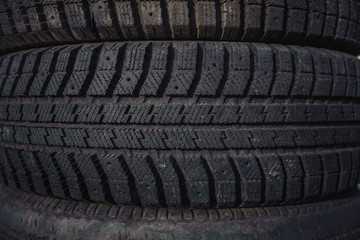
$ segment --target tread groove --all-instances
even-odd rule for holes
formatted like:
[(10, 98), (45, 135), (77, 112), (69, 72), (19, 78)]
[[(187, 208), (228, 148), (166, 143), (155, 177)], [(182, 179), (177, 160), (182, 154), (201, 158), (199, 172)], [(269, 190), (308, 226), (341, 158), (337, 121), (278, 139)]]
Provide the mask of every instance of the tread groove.
[(91, 58), (89, 66), (89, 72), (85, 79), (83, 84), (79, 92), (79, 96), (81, 96), (85, 97), (88, 90), (95, 75), (96, 71), (96, 67), (98, 63), (99, 59), (99, 56), (103, 47), (103, 44), (102, 44), (93, 49), (91, 56)]
[(220, 98), (222, 94), (227, 80), (228, 80), (229, 72), (229, 51), (225, 45), (224, 50), (224, 70), (223, 75), (217, 90), (215, 96), (216, 97)]
[[(56, 66), (56, 62), (57, 63), (60, 51), (64, 49), (65, 48), (60, 48), (55, 52), (53, 57), (51, 61), (51, 63), (49, 68), (49, 72), (54, 70)], [(40, 96), (44, 96), (45, 94), (45, 92), (48, 86), (52, 76), (53, 76), (52, 72), (51, 74), (49, 74), (44, 82), (44, 83), (40, 92)]]
[(239, 207), (241, 204), (242, 199), (241, 198), (241, 178), (239, 170), (237, 165), (232, 157), (228, 156), (228, 159), (235, 176), (235, 180), (236, 196), (235, 207)]
[[(287, 33), (288, 21), (289, 15), (288, 4), (288, 0), (284, 0), (284, 7), (286, 10), (284, 11), (284, 15), (282, 27), (282, 34), (280, 39), (283, 40), (287, 38)], [(285, 41), (284, 43), (286, 43)]]
[(168, 39), (172, 39), (173, 33), (171, 26), (170, 19), (169, 21), (169, 16), (167, 0), (160, 0), (161, 13), (162, 19), (162, 24), (163, 26)]
[(152, 56), (153, 48), (151, 41), (147, 46), (145, 50), (144, 61), (142, 68), (143, 71), (142, 72), (140, 76), (140, 78), (136, 85), (134, 90), (133, 93), (134, 96), (139, 96), (140, 94), (141, 89), (148, 75), (150, 68)]
[(9, 161), (9, 165), (11, 169), (11, 172), (15, 182), (16, 188), (20, 189), (21, 187), (19, 182), (19, 178), (17, 174), (17, 171), (12, 162), (10, 159), (9, 154), (7, 150), (5, 150), (5, 152), (4, 156), (7, 160), (8, 163)]
[[(29, 186), (30, 191), (35, 192), (34, 183), (32, 177), (32, 175), (30, 171), (26, 165), (25, 161), (23, 157), (19, 152), (20, 151), (16, 151), (16, 155), (17, 154), (22, 166), (24, 170), (28, 186)], [(9, 153), (7, 153), (8, 159), (10, 159), (9, 157)]]
[(129, 1), (131, 2), (132, 14), (134, 18), (134, 20), (135, 26), (138, 32), (140, 39), (148, 39), (147, 33), (141, 16), (141, 10), (140, 6), (141, 0), (132, 0), (134, 1)]
[(0, 171), (2, 178), (2, 180), (5, 182), (3, 182), (6, 186), (10, 186), (9, 185), (6, 175), (4, 171), (4, 168), (2, 167), (0, 167)]
[(174, 62), (174, 50), (173, 43), (170, 43), (169, 45), (167, 59), (166, 70), (165, 75), (163, 80), (160, 84), (156, 95), (159, 97), (163, 97), (165, 94), (166, 89), (169, 83), (170, 79), (172, 75), (173, 68)]
[[(8, 76), (11, 68), (14, 57), (14, 55), (10, 57), (7, 68), (5, 72), (5, 76)], [(7, 79), (4, 79), (2, 82), (1, 86), (0, 87), (0, 93), (2, 93), (5, 85), (6, 81), (3, 81)], [(1, 63), (1, 65), (4, 60), (5, 62), (5, 58)]]
[(28, 54), (24, 54), (21, 59), (17, 73), (17, 76), (14, 81), (11, 88), (9, 95), (13, 95), (15, 91), (15, 89), (19, 80), (20, 77), (23, 70), (23, 69), (25, 62), (26, 59)]
[(61, 169), (55, 155), (56, 155), (55, 153), (51, 153), (50, 155), (50, 159), (56, 170), (59, 176), (61, 184), (62, 189), (64, 192), (65, 196), (69, 198), (71, 197), (68, 184), (67, 183), (66, 178)]
[(119, 160), (120, 164), (123, 170), (126, 174), (128, 179), (128, 185), (130, 189), (131, 200), (133, 204), (140, 206), (141, 206), (141, 201), (138, 192), (135, 178), (130, 169), (124, 157), (120, 155)]
[[(46, 49), (43, 51), (38, 52), (36, 57), (35, 59), (35, 63), (33, 68), (33, 72), (36, 73), (37, 73), (40, 65), (40, 61), (43, 54), (46, 50)], [(31, 76), (29, 80), (27, 85), (25, 89), (24, 95), (26, 96), (28, 95), (33, 82), (35, 78), (35, 74)], [(15, 88), (14, 89), (15, 91)]]
[(198, 38), (198, 27), (196, 23), (197, 23), (195, 11), (195, 4), (196, 4), (195, 0), (188, 0), (189, 16), (188, 15), (189, 19), (190, 37), (191, 38)]
[(210, 208), (216, 208), (218, 205), (216, 195), (217, 197), (215, 183), (216, 182), (215, 177), (209, 163), (208, 164), (208, 160), (203, 157), (201, 157), (201, 160), (207, 176), (209, 180), (209, 200)]
[(151, 171), (155, 178), (156, 182), (156, 186), (159, 203), (161, 206), (166, 207), (168, 206), (164, 190), (163, 181), (153, 161), (150, 156), (146, 156), (146, 161)]
[(52, 194), (53, 196), (53, 191), (52, 191), (48, 175), (47, 174), (42, 165), (38, 155), (37, 152), (33, 152), (33, 154), (35, 162), (41, 173), (41, 177), (43, 181), (46, 188), (47, 194), (51, 196)]
[(218, 36), (214, 38), (216, 39), (214, 40), (221, 40), (222, 38), (223, 27), (222, 26), (222, 20), (223, 22), (221, 7), (221, 0), (215, 0), (215, 6), (216, 12), (215, 16), (216, 20), (216, 27), (215, 36)]
[(305, 187), (306, 187), (304, 183), (305, 178), (307, 174), (306, 175), (305, 168), (303, 162), (302, 156), (299, 155), (300, 164), (302, 173), (302, 182), (303, 182), (301, 190), (301, 197), (299, 198), (300, 200), (296, 202), (300, 202), (304, 200), (306, 200), (304, 199), (308, 196), (305, 195)]
[(264, 172), (264, 170), (261, 163), (260, 159), (255, 154), (254, 158), (255, 156), (256, 163), (260, 173), (261, 177), (261, 205), (265, 204), (266, 202), (266, 178)]
[(111, 189), (109, 183), (108, 178), (97, 156), (95, 155), (94, 154), (91, 158), (93, 164), (97, 172), (97, 173), (101, 180), (101, 184), (103, 193), (106, 201), (112, 204), (115, 204), (115, 202), (111, 192)]
[(115, 10), (115, 5), (113, 0), (108, 0), (108, 3), (110, 15), (112, 23), (116, 32), (121, 40), (125, 39), (123, 32), (121, 30), (118, 17)]
[(105, 94), (107, 97), (111, 97), (112, 96), (117, 84), (117, 83), (121, 76), (125, 59), (125, 54), (127, 47), (127, 43), (124, 43), (120, 48), (117, 56), (116, 65), (116, 69), (115, 73), (110, 82)]
[(193, 96), (200, 80), (203, 67), (203, 51), (202, 47), (200, 43), (197, 43), (197, 47), (196, 64), (196, 71), (194, 79), (191, 84), (187, 95), (189, 96)]
[(74, 159), (75, 154), (69, 154), (68, 157), (69, 162), (70, 160), (70, 164), (76, 176), (77, 183), (81, 192), (82, 198), (86, 200), (90, 201), (89, 193), (86, 184), (86, 182), (82, 173), (77, 163), (76, 162), (75, 157)]
[(71, 50), (68, 63), (66, 69), (66, 74), (61, 82), (61, 83), (58, 90), (56, 95), (59, 96), (63, 96), (63, 93), (67, 84), (69, 81), (72, 73), (75, 66), (76, 58), (76, 56), (81, 47), (82, 46), (80, 46), (76, 48), (72, 50)]
[(182, 204), (185, 208), (190, 207), (191, 207), (191, 205), (188, 194), (187, 180), (186, 179), (183, 171), (184, 171), (180, 166), (176, 160), (173, 156), (170, 156), (170, 161), (174, 169), (179, 180), (179, 187), (181, 196), (181, 200)]

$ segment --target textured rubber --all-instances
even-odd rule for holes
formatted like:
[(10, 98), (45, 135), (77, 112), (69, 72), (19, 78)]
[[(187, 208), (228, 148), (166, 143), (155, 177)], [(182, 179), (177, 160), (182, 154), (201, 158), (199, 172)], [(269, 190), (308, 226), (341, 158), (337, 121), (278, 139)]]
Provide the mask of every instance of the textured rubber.
[(110, 240), (121, 239), (134, 239), (138, 240), (153, 239), (208, 239), (212, 240), (243, 239), (265, 239), (269, 240), (288, 239), (326, 239), (341, 240), (360, 239), (360, 200), (358, 191), (347, 194), (337, 198), (315, 203), (280, 207), (242, 208), (234, 208), (199, 210), (185, 209), (145, 208), (110, 205), (64, 200), (27, 193), (0, 185), (0, 236), (2, 240), (15, 239), (53, 239), (62, 240), (85, 239), (93, 240), (98, 239)]
[(360, 61), (350, 55), (331, 50), (278, 45), (210, 42), (140, 42), (94, 44), (38, 49), (6, 55), (1, 58), (0, 121), (0, 179), (6, 185), (45, 195), (97, 202), (146, 206), (207, 208), (212, 207), (267, 206), (311, 201), (355, 187), (360, 180), (360, 124)]
[(282, 43), (300, 45), (317, 46), (333, 48), (355, 54), (360, 54), (359, 0), (234, 0), (218, 0), (214, 1), (204, 0), (159, 0), (155, 1), (139, 0), (66, 0), (62, 1), (52, 0), (0, 0), (0, 51), (4, 52), (49, 45), (57, 45), (61, 43), (68, 43), (117, 40), (141, 40), (150, 39), (177, 40), (181, 39), (192, 40), (215, 40)]

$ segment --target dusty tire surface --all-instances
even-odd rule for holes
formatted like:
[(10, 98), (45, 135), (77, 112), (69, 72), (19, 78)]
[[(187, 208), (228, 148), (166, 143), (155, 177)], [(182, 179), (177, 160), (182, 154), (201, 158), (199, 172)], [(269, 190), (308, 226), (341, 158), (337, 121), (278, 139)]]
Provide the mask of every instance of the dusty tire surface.
[(111, 240), (120, 239), (134, 239), (138, 240), (149, 239), (212, 239), (216, 240), (241, 239), (265, 239), (269, 240), (288, 239), (347, 239), (358, 239), (360, 235), (360, 200), (358, 191), (343, 195), (339, 198), (308, 204), (302, 204), (280, 207), (238, 208), (198, 210), (184, 209), (143, 208), (81, 202), (40, 196), (13, 189), (0, 185), (0, 239), (46, 239), (50, 240), (97, 239)]
[(354, 187), (359, 182), (360, 118), (360, 62), (353, 56), (331, 50), (280, 45), (208, 42), (141, 42), (137, 43), (111, 43), (79, 45), (38, 49), (1, 56), (0, 121), (0, 182), (26, 191), (63, 198), (142, 206), (181, 207), (197, 208), (278, 205), (310, 201)]
[(222, 1), (192, 0), (187, 1), (177, 0), (138, 1), (102, 0), (91, 0), (62, 1), (50, 0), (44, 1), (34, 0), (20, 1), (0, 0), (0, 52), (7, 52), (22, 49), (67, 43), (74, 43), (116, 40), (142, 40), (149, 39), (178, 40), (182, 39), (191, 40), (216, 40), (278, 43), (326, 47), (346, 51), (355, 55), (360, 53), (359, 1), (355, 0), (262, 0), (226, 0)]

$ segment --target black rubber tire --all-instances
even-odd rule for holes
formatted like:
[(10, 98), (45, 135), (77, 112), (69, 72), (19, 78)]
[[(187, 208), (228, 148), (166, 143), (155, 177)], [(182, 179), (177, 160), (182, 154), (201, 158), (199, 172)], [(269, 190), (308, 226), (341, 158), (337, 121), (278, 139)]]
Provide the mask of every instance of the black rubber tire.
[(355, 55), (360, 53), (360, 47), (359, 0), (223, 0), (210, 1), (206, 0), (158, 0), (154, 1), (140, 0), (67, 0), (63, 1), (53, 0), (42, 1), (38, 0), (0, 0), (0, 51), (4, 52), (63, 43), (72, 43), (117, 40), (141, 40), (150, 39), (177, 40), (181, 39), (192, 40), (211, 40), (263, 42), (326, 47), (346, 51)]
[(81, 239), (94, 240), (101, 239), (105, 240), (132, 239), (136, 240), (155, 239), (161, 240), (174, 239), (195, 239), (218, 240), (241, 239), (263, 239), (270, 240), (289, 239), (296, 240), (300, 239), (355, 240), (360, 238), (360, 197), (358, 191), (333, 199), (315, 203), (280, 207), (242, 208), (197, 210), (185, 209), (165, 209), (130, 207), (63, 200), (26, 193), (15, 189), (10, 189), (0, 185), (0, 238), (4, 240), (27, 239), (37, 240), (47, 239), (66, 240)]
[(138, 43), (111, 43), (41, 49), (2, 56), (0, 100), (0, 156), (1, 182), (13, 187), (45, 195), (107, 203), (203, 208), (274, 205), (309, 201), (354, 187), (359, 182), (360, 118), (360, 61), (351, 55), (329, 50), (278, 45), (210, 42), (203, 43), (187, 42), (142, 42)]

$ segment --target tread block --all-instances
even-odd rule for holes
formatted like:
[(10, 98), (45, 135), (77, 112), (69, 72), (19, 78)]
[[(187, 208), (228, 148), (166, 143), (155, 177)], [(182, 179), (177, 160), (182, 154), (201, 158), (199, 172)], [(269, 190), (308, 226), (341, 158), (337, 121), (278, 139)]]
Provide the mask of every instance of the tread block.
[(324, 173), (324, 178), (323, 185), (324, 183), (323, 189), (323, 193), (327, 194), (336, 192), (338, 189), (338, 181), (340, 169), (339, 166), (338, 157), (334, 154), (328, 153), (324, 153), (326, 154), (321, 155), (323, 170), (325, 174)]
[(216, 9), (215, 5), (216, 5), (214, 1), (201, 0), (197, 0), (199, 1), (196, 1), (195, 11), (197, 11), (196, 19), (197, 23), (197, 37), (200, 39), (214, 39), (216, 36)]
[(237, 40), (239, 35), (240, 34), (242, 30), (240, 28), (242, 15), (240, 2), (228, 0), (226, 0), (221, 2), (223, 11), (223, 16), (222, 29), (223, 27), (222, 38), (224, 40)]
[(283, 199), (286, 196), (283, 196), (284, 188), (285, 176), (281, 161), (279, 157), (263, 157), (259, 159), (263, 173), (264, 171), (265, 183), (265, 201), (269, 203), (269, 204), (280, 203)]
[(253, 79), (250, 86), (249, 91), (249, 95), (254, 96), (264, 96), (268, 95), (272, 84), (273, 76), (273, 52), (271, 48), (267, 45), (252, 45), (254, 48), (254, 72)]
[(195, 77), (196, 71), (197, 56), (201, 50), (198, 44), (194, 42), (190, 43), (174, 43), (175, 53), (175, 57), (178, 61), (174, 62), (173, 72), (169, 81), (168, 88), (167, 86), (166, 93), (168, 95), (187, 95), (190, 88), (192, 82)]
[(94, 76), (91, 81), (89, 88), (87, 92), (88, 95), (106, 95), (108, 89), (113, 79), (118, 79), (119, 77), (117, 74), (119, 70), (117, 68), (121, 67), (120, 61), (122, 64), (123, 52), (124, 44), (107, 44), (102, 47), (96, 67)]
[(112, 16), (111, 11), (114, 10), (113, 6), (110, 6), (110, 2), (105, 0), (93, 0), (89, 2), (90, 8), (90, 10), (92, 14), (93, 18), (93, 20), (95, 23), (99, 38), (104, 40), (111, 39), (116, 40), (114, 39), (119, 39), (123, 38), (119, 34), (117, 30), (115, 22), (117, 22), (117, 20)]
[(121, 30), (126, 40), (127, 39), (136, 39), (140, 38), (140, 34), (138, 31), (136, 24), (134, 15), (132, 10), (131, 1), (129, 0), (122, 1), (124, 0), (118, 0), (114, 1), (116, 12), (118, 19), (118, 23)]
[(150, 61), (150, 67), (149, 72), (140, 91), (140, 95), (147, 95), (156, 96), (160, 89), (160, 85), (167, 79), (165, 79), (168, 65), (168, 56), (171, 47), (172, 49), (171, 43), (154, 43), (152, 51), (152, 58)]
[(238, 167), (241, 180), (241, 199), (243, 203), (243, 206), (249, 207), (258, 205), (262, 200), (262, 183), (264, 180), (262, 176), (261, 170), (255, 157), (251, 156), (249, 157), (238, 157), (234, 159)]
[(189, 157), (185, 157), (177, 159), (177, 162), (183, 173), (186, 180), (186, 187), (188, 191), (188, 195), (191, 206), (196, 207), (205, 207), (210, 205), (209, 199), (208, 197), (210, 193), (209, 190), (209, 180), (201, 160), (199, 156), (193, 156)]
[(225, 96), (243, 96), (246, 92), (246, 88), (250, 79), (250, 62), (246, 60), (250, 58), (251, 52), (250, 48), (246, 45), (240, 44), (233, 44), (227, 48), (229, 52), (229, 71), (228, 78), (225, 84), (224, 91), (223, 91)]
[(173, 38), (180, 39), (188, 39), (192, 34), (190, 29), (189, 8), (188, 3), (187, 1), (179, 0), (168, 1), (169, 20), (172, 30)]
[(286, 191), (285, 202), (291, 203), (298, 199), (302, 197), (304, 184), (303, 167), (302, 167), (300, 158), (298, 156), (294, 156), (289, 154), (280, 154), (284, 169), (284, 173), (286, 177)]
[(46, 95), (55, 96), (58, 94), (58, 91), (61, 91), (60, 87), (63, 81), (71, 75), (71, 72), (68, 72), (68, 70), (67, 66), (71, 63), (73, 63), (73, 59), (70, 58), (75, 56), (74, 55), (79, 49), (79, 47), (66, 47), (59, 52), (58, 60), (56, 64), (55, 69), (51, 76), (50, 80), (46, 89), (45, 92)]
[(316, 155), (312, 155), (304, 154), (301, 156), (301, 160), (303, 165), (305, 175), (304, 182), (304, 196), (308, 196), (306, 198), (319, 196), (321, 192), (322, 176), (322, 165), (320, 157)]
[(91, 24), (90, 19), (87, 18), (87, 15), (90, 15), (90, 11), (85, 8), (83, 3), (81, 1), (79, 2), (67, 2), (65, 1), (64, 5), (67, 22), (71, 31), (71, 32), (75, 39), (80, 41), (83, 40), (90, 41), (94, 41), (96, 38), (95, 34), (91, 31)]
[(206, 96), (215, 96), (218, 87), (220, 83), (224, 73), (224, 46), (220, 43), (210, 43), (205, 45), (204, 49), (203, 64), (202, 74), (195, 91), (195, 95)]
[(166, 29), (165, 31), (163, 20), (164, 22), (164, 16), (162, 16), (162, 12), (160, 0), (156, 0), (146, 1), (142, 0), (141, 2), (140, 0), (140, 6), (143, 24), (144, 24), (144, 28), (148, 38), (151, 39), (163, 39), (167, 37), (167, 36)]
[(88, 75), (89, 75), (92, 70), (90, 64), (92, 59), (94, 59), (94, 51), (99, 51), (99, 48), (103, 46), (99, 45), (92, 45), (90, 46), (85, 46), (80, 49), (77, 54), (77, 56), (75, 62), (73, 71), (65, 87), (63, 94), (66, 95), (79, 95), (82, 88)]
[(140, 80), (143, 71), (144, 63), (148, 59), (145, 59), (146, 48), (150, 45), (146, 44), (139, 43), (128, 46), (126, 53), (124, 63), (122, 74), (120, 78), (115, 87), (114, 94), (123, 95), (132, 95), (134, 91), (136, 86)]
[(262, 23), (261, 22), (262, 8), (261, 4), (248, 4), (250, 5), (245, 5), (245, 11), (244, 9), (245, 19), (246, 19), (250, 20), (244, 23), (244, 32), (243, 37), (242, 37), (244, 41), (250, 41), (251, 39), (255, 40), (255, 41), (260, 39), (262, 37), (261, 28)]

